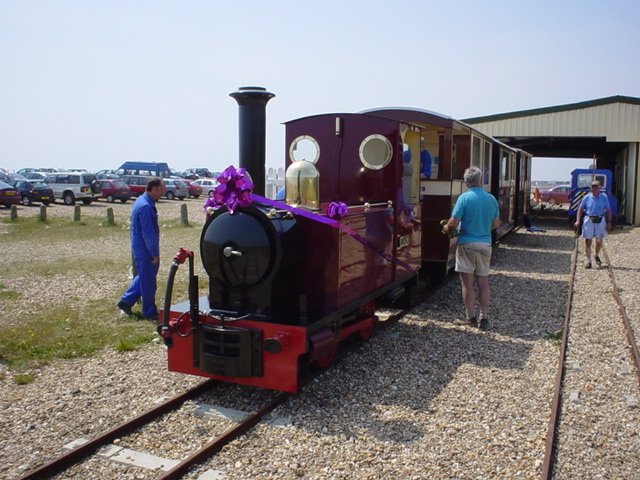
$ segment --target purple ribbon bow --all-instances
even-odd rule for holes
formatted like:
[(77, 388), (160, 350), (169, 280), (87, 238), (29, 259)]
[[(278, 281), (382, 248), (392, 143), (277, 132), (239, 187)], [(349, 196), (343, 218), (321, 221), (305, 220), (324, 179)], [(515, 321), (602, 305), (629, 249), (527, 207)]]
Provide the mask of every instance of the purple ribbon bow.
[(208, 207), (214, 207), (226, 206), (230, 213), (233, 214), (235, 209), (239, 206), (246, 207), (252, 203), (251, 192), (254, 187), (251, 177), (244, 167), (236, 170), (234, 166), (230, 165), (215, 179), (220, 183), (214, 190), (213, 196), (207, 199), (204, 205), (205, 212)]
[(338, 220), (345, 217), (348, 211), (348, 207), (345, 203), (341, 202), (331, 202), (327, 209), (327, 216), (333, 219)]

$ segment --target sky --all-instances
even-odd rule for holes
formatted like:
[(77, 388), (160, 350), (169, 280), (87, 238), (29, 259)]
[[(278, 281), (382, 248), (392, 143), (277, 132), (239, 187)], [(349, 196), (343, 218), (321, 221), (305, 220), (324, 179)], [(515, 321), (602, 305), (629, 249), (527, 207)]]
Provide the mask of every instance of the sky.
[[(416, 107), (438, 112), (459, 119), (584, 101), (616, 95), (640, 97), (640, 64), (637, 51), (640, 44), (640, 0), (454, 0), (437, 2), (430, 0), (339, 0), (246, 0), (239, 2), (216, 0), (106, 0), (0, 0), (0, 167), (13, 171), (23, 167), (116, 168), (126, 160), (163, 161), (180, 170), (197, 166), (218, 170), (238, 163), (238, 104), (228, 95), (243, 86), (262, 86), (276, 95), (267, 106), (267, 166), (284, 167), (284, 121), (320, 113), (354, 112), (384, 106)], [(563, 180), (575, 166), (568, 167), (569, 160), (549, 161), (533, 159), (533, 180)]]

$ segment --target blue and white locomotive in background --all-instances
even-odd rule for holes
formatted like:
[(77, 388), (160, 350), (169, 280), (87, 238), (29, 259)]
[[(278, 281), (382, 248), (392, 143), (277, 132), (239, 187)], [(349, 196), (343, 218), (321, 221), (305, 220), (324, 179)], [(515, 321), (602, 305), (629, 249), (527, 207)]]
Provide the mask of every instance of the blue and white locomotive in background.
[(580, 204), (584, 196), (591, 191), (591, 182), (596, 181), (600, 182), (602, 192), (606, 193), (609, 200), (612, 216), (612, 220), (614, 224), (616, 223), (618, 208), (618, 202), (612, 190), (613, 180), (613, 174), (611, 170), (605, 169), (576, 169), (571, 172), (571, 184), (570, 203), (568, 213), (569, 219), (572, 224), (575, 221)]

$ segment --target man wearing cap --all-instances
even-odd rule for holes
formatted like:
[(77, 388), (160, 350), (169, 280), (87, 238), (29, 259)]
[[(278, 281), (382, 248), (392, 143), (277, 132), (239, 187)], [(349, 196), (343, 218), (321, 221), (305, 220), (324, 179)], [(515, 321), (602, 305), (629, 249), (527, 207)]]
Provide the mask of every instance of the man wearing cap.
[(609, 201), (607, 195), (600, 191), (600, 183), (594, 180), (591, 184), (591, 192), (584, 196), (577, 213), (577, 218), (574, 226), (578, 228), (584, 216), (584, 220), (582, 230), (582, 236), (585, 240), (585, 254), (587, 261), (585, 268), (589, 269), (592, 268), (591, 257), (591, 246), (593, 238), (596, 238), (595, 249), (595, 261), (599, 268), (602, 264), (599, 254), (603, 244), (603, 240), (611, 229), (611, 211)]

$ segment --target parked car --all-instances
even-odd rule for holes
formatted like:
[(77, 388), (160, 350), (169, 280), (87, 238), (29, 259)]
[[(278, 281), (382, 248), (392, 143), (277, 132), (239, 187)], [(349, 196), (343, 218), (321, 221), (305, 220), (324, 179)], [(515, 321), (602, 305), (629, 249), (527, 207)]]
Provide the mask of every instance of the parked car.
[(170, 168), (167, 163), (163, 162), (132, 161), (125, 161), (116, 171), (116, 173), (122, 175), (139, 175), (156, 177), (169, 178), (171, 174)]
[(203, 192), (202, 187), (199, 185), (194, 183), (194, 181), (186, 179), (183, 179), (179, 181), (181, 181), (187, 185), (188, 191), (188, 196), (196, 199), (200, 197), (200, 196)]
[(199, 179), (193, 181), (193, 184), (198, 185), (200, 186), (202, 190), (202, 194), (209, 196), (209, 191), (214, 189), (220, 184), (214, 179)]
[(19, 192), (16, 189), (6, 182), (0, 181), (0, 205), (3, 205), (8, 208), (12, 205), (20, 203), (21, 199)]
[(112, 203), (116, 200), (120, 200), (122, 203), (126, 203), (132, 196), (132, 192), (128, 185), (121, 180), (105, 179), (101, 179), (99, 184), (101, 192), (101, 198), (105, 198), (108, 203)]
[(205, 168), (192, 168), (185, 170), (182, 174), (184, 178), (189, 179), (195, 180), (199, 178), (211, 178), (213, 175), (209, 169)]
[(541, 201), (547, 203), (560, 205), (569, 203), (569, 198), (571, 190), (571, 185), (558, 185), (549, 189), (541, 191), (540, 197)]
[(146, 186), (148, 182), (152, 177), (147, 176), (143, 175), (124, 175), (120, 177), (120, 180), (127, 184), (131, 191), (132, 195), (137, 196), (144, 194), (146, 190)]
[(0, 181), (7, 183), (18, 180), (26, 180), (26, 179), (22, 174), (16, 173), (0, 173)]
[(188, 195), (188, 190), (187, 185), (180, 180), (172, 179), (164, 179), (164, 183), (166, 187), (166, 192), (165, 197), (170, 200), (177, 198), (180, 200), (184, 200)]
[(44, 182), (45, 178), (50, 174), (45, 172), (39, 171), (32, 171), (24, 174), (23, 175), (26, 179), (33, 182), (34, 181)]
[(57, 173), (46, 176), (45, 183), (50, 186), (53, 190), (55, 198), (61, 198), (66, 205), (75, 205), (76, 201), (79, 200), (86, 205), (90, 204), (94, 199), (100, 198), (99, 182), (94, 174), (82, 172), (70, 172), (66, 173)]
[(103, 169), (96, 172), (96, 177), (99, 179), (119, 179), (120, 175), (116, 174), (114, 170), (107, 169)]
[(49, 186), (42, 182), (34, 182), (23, 180), (17, 180), (10, 183), (20, 194), (21, 202), (23, 205), (28, 206), (35, 202), (40, 202), (47, 206), (54, 201), (54, 195), (53, 190)]

